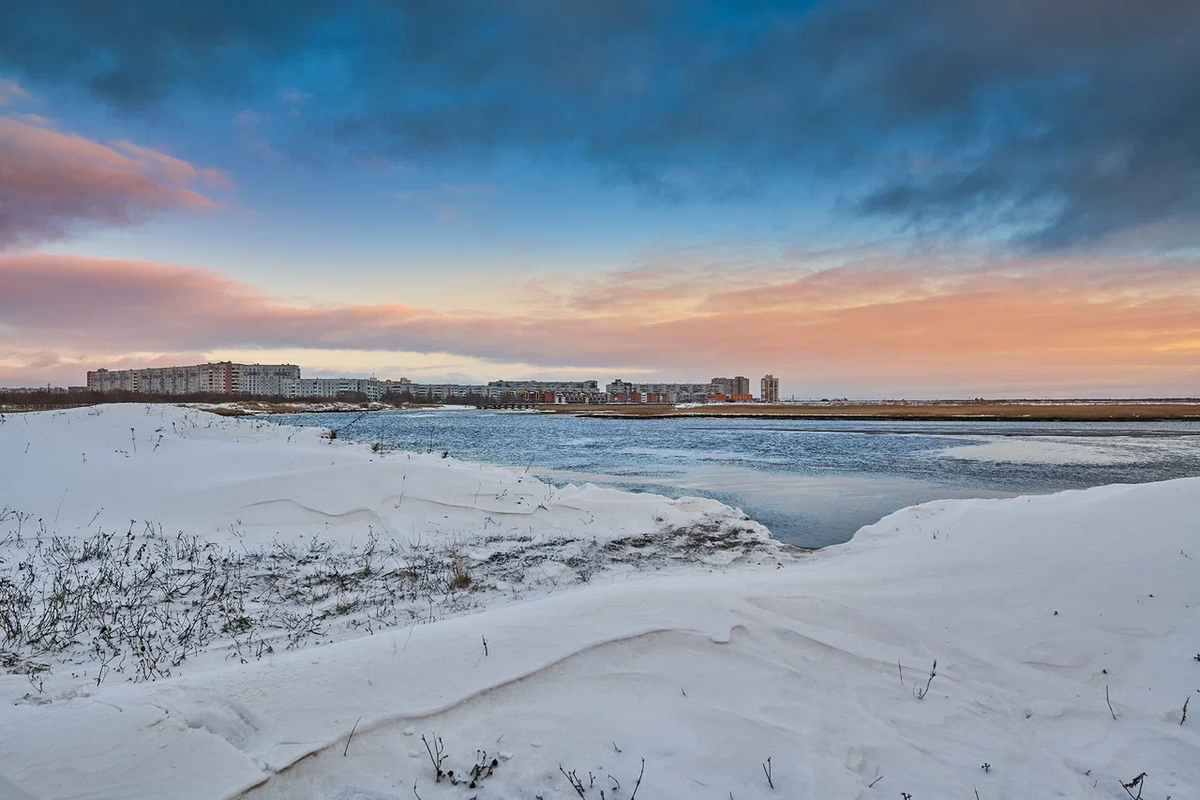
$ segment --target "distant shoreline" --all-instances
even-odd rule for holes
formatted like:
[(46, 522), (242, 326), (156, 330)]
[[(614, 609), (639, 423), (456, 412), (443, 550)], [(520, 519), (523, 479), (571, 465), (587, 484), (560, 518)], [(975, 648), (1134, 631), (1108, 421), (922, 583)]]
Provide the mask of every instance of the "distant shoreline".
[(660, 419), (665, 418), (764, 418), (777, 419), (919, 421), (1057, 421), (1064, 422), (1109, 421), (1124, 422), (1147, 421), (1200, 421), (1200, 401), (1154, 402), (1123, 401), (1115, 402), (951, 402), (917, 403), (806, 403), (759, 405), (709, 405), (686, 408), (663, 405), (547, 405), (537, 407), (541, 411), (596, 418)]
[[(947, 422), (978, 421), (1007, 422), (1131, 422), (1200, 421), (1200, 400), (1109, 400), (1025, 401), (823, 402), (767, 404), (729, 404), (715, 403), (685, 407), (663, 404), (535, 405), (523, 413), (563, 414), (577, 417), (623, 419), (707, 418), (840, 421), (924, 421)], [(418, 411), (442, 408), (443, 404), (407, 404), (399, 406), (376, 402), (312, 401), (291, 403), (275, 401), (238, 400), (220, 403), (202, 402), (177, 402), (165, 397), (158, 401), (187, 406), (223, 416), (261, 415), (266, 414), (376, 412), (398, 410)], [(106, 404), (102, 403), (72, 404), (31, 407), (0, 405), (0, 413), (14, 413)]]

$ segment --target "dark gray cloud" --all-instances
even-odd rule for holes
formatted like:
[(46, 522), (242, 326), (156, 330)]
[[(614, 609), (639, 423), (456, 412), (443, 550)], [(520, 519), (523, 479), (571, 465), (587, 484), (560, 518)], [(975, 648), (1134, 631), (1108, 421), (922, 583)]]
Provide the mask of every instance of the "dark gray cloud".
[(980, 219), (1013, 227), (1018, 237), (1039, 248), (1078, 245), (1164, 223), (1195, 221), (1200, 210), (1200, 4), (1184, 0), (1133, 3), (1105, 0), (1087, 2), (1019, 0), (995, 4), (946, 2), (922, 3), (923, 14), (914, 17), (898, 4), (874, 4), (870, 14), (838, 19), (853, 25), (837, 32), (863, 42), (862, 57), (853, 60), (828, 38), (819, 56), (835, 75), (840, 68), (854, 76), (847, 86), (858, 90), (857, 113), (912, 131), (925, 145), (925, 158), (906, 172), (888, 175), (857, 207), (864, 212), (897, 216), (918, 224), (950, 224)]
[(400, 0), (159, 2), (60, 0), (26, 3), (4, 0), (0, 36), (0, 69), (23, 79), (77, 86), (116, 106), (152, 113), (164, 103), (197, 96), (229, 103), (273, 97), (286, 85), (312, 93), (310, 134), (363, 158), (487, 157), (502, 149), (546, 159), (583, 159), (597, 164), (602, 181), (620, 175), (650, 195), (674, 202), (695, 194), (735, 197), (760, 180), (794, 175), (846, 181), (849, 210), (925, 229), (1007, 237), (1037, 248), (1079, 247), (1120, 235), (1152, 243), (1155, 229), (1170, 228), (1174, 244), (1200, 245), (1200, 178), (1200, 4), (1192, 0), (1009, 0), (1000, 4), (951, 0), (830, 0), (814, 3), (553, 0), (406, 2)]

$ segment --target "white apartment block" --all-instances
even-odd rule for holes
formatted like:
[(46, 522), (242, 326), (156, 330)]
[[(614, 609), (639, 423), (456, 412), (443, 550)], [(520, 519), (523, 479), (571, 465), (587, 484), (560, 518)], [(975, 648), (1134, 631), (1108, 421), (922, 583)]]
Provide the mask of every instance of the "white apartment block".
[(374, 378), (367, 379), (347, 378), (297, 378), (282, 379), (279, 394), (285, 397), (296, 398), (302, 397), (313, 398), (336, 398), (340, 395), (347, 394), (365, 395), (369, 400), (380, 400), (384, 393), (384, 383)]
[(433, 384), (407, 383), (403, 385), (394, 385), (390, 387), (390, 393), (395, 395), (408, 394), (415, 399), (442, 400), (455, 397), (462, 398), (471, 396), (498, 397), (502, 396), (502, 390), (481, 385)]
[(101, 369), (87, 372), (86, 384), (89, 391), (107, 392), (116, 391), (136, 391), (135, 370), (109, 370), (102, 368)]
[(631, 383), (618, 379), (606, 385), (605, 389), (610, 399), (618, 396), (633, 397), (644, 395), (656, 395), (667, 398), (668, 402), (682, 402), (695, 399), (703, 400), (709, 396), (720, 393), (724, 387), (713, 383)]
[(283, 381), (300, 379), (300, 367), (292, 365), (235, 364), (231, 365), (231, 381), (234, 394), (266, 396), (283, 396)]
[(518, 381), (502, 380), (495, 380), (487, 383), (488, 389), (495, 389), (515, 391), (562, 392), (588, 392), (595, 393), (599, 391), (598, 382), (594, 380), (576, 381), (547, 381), (525, 380)]
[(250, 365), (227, 362), (213, 362), (199, 365), (121, 370), (98, 369), (87, 373), (87, 389), (100, 392), (124, 391), (144, 394), (179, 395), (204, 393), (225, 394), (249, 394), (277, 396), (281, 393), (281, 381), (290, 377), (299, 378), (300, 368), (294, 365)]

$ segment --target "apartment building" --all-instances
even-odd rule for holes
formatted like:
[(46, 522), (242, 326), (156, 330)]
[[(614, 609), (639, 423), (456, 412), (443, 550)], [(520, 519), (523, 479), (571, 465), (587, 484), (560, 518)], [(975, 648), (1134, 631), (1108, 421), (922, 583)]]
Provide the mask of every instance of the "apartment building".
[(414, 400), (433, 401), (474, 398), (501, 403), (563, 403), (582, 404), (603, 403), (606, 399), (595, 381), (560, 382), (548, 381), (492, 381), (485, 385), (475, 384), (425, 384), (406, 382), (400, 383), (385, 382), (385, 394), (389, 396), (411, 396)]
[(744, 376), (731, 377), (716, 377), (707, 383), (632, 383), (617, 379), (606, 386), (607, 402), (624, 403), (722, 402), (726, 401), (753, 402), (749, 379)]
[(737, 376), (732, 378), (722, 377), (712, 378), (711, 383), (715, 389), (715, 394), (724, 395), (724, 399), (747, 399), (751, 397), (750, 382), (746, 376)]
[(763, 402), (775, 403), (779, 402), (779, 378), (769, 374), (760, 379), (760, 397)]
[(283, 381), (300, 380), (300, 367), (293, 365), (277, 365), (245, 364), (231, 363), (231, 385), (234, 394), (265, 396), (283, 396)]
[(89, 391), (105, 392), (118, 391), (136, 391), (136, 385), (135, 370), (110, 370), (103, 368), (87, 372), (86, 384)]
[(519, 381), (497, 380), (488, 382), (484, 396), (492, 399), (553, 404), (590, 404), (606, 402), (607, 398), (600, 390), (597, 380), (571, 381), (539, 381), (529, 380)]
[(88, 373), (88, 390), (100, 392), (112, 392), (116, 391), (137, 392), (143, 395), (197, 395), (202, 392), (217, 395), (278, 395), (280, 388), (277, 381), (284, 377), (300, 377), (300, 367), (293, 365), (248, 365), (226, 361), (216, 361), (181, 367), (148, 367), (140, 369), (91, 369)]
[[(491, 396), (485, 387), (481, 385), (441, 384), (425, 384), (410, 382), (394, 383), (385, 386), (385, 394), (392, 396), (401, 396), (407, 394), (415, 400), (443, 400), (449, 398), (464, 398), (472, 396), (486, 397)], [(499, 397), (501, 391), (497, 389), (494, 396)]]
[(487, 387), (515, 391), (520, 390), (542, 392), (599, 392), (597, 380), (573, 381), (540, 381), (528, 380), (520, 381), (497, 380), (488, 382)]
[(605, 386), (609, 402), (628, 403), (673, 403), (713, 399), (720, 393), (720, 387), (713, 383), (631, 383), (617, 379)]
[(365, 379), (351, 378), (297, 378), (281, 379), (279, 395), (290, 398), (335, 398), (345, 395), (364, 395), (370, 400), (380, 400), (384, 394), (384, 384), (376, 378)]
[(205, 393), (277, 396), (281, 394), (281, 381), (288, 378), (299, 378), (300, 368), (294, 365), (251, 365), (228, 362), (212, 362), (198, 365), (120, 370), (97, 369), (87, 373), (87, 388), (92, 391), (104, 392), (123, 391), (146, 394), (167, 395), (180, 395)]

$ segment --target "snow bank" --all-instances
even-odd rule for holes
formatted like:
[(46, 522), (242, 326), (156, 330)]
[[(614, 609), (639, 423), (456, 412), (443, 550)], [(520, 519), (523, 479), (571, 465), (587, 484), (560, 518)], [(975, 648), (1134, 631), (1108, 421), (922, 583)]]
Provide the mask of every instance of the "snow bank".
[(298, 536), (319, 532), (340, 541), (364, 536), (368, 524), (383, 535), (455, 538), (483, 530), (492, 535), (525, 535), (607, 539), (693, 523), (710, 514), (737, 520), (767, 541), (768, 532), (717, 501), (698, 498), (669, 499), (649, 494), (633, 494), (590, 485), (555, 488), (519, 471), (459, 461), (441, 454), (377, 453), (365, 446), (328, 438), (320, 429), (285, 427), (257, 419), (227, 418), (169, 405), (115, 405), (61, 412), (9, 415), (0, 429), (3, 488), (0, 505), (31, 513), (64, 534), (127, 528), (131, 518), (139, 530), (148, 521), (156, 527), (214, 536), (231, 533), (239, 541), (264, 542), (281, 533)]
[[(645, 761), (638, 798), (928, 798), (1125, 797), (1120, 784), (1145, 771), (1145, 798), (1193, 798), (1200, 783), (1200, 701), (1180, 726), (1182, 703), (1200, 691), (1200, 544), (1196, 532), (1200, 479), (1027, 498), (936, 502), (905, 509), (861, 531), (852, 541), (779, 568), (679, 572), (547, 592), (528, 602), (499, 604), (477, 613), (193, 672), (156, 682), (77, 685), (43, 700), (30, 700), (25, 676), (0, 678), (0, 695), (19, 702), (0, 707), (0, 790), (46, 797), (226, 797), (403, 798), (495, 798), (577, 798), (563, 772), (579, 775), (587, 798), (628, 800)], [(272, 475), (249, 445), (293, 432), (242, 426), (235, 442), (206, 431), (202, 418), (194, 434), (172, 443), (183, 450), (208, 437), (229, 456), (191, 475), (192, 498), (182, 477), (143, 477), (175, 487), (174, 499), (155, 506), (161, 514), (195, 514), (220, 531), (232, 507), (245, 506), (251, 482), (268, 498), (283, 494), (329, 516), (369, 507), (371, 492), (396, 495), (391, 483), (349, 488), (350, 498), (322, 486), (329, 458), (369, 485), (375, 462), (355, 448), (294, 439), (296, 476), (312, 497)], [(587, 513), (610, 512), (612, 522), (652, 524), (666, 501), (581, 490), (564, 508), (527, 515), (582, 525), (575, 506), (597, 499)], [(51, 514), (60, 491), (14, 469), (12, 431), (26, 424), (49, 437), (53, 425), (10, 418), (0, 432), (7, 496), (36, 498)], [(472, 488), (459, 473), (489, 475), (489, 495), (506, 488), (538, 495), (510, 472), (413, 458), (430, 473), (443, 468), (460, 494)], [(442, 739), (449, 756), (443, 767), (463, 776), (475, 763), (497, 764), (477, 789), (436, 780), (421, 737)], [(61, 517), (81, 526), (92, 512), (62, 502)], [(240, 523), (255, 537), (272, 527), (265, 515)], [(427, 497), (434, 478), (423, 477), (411, 497)], [(762, 765), (770, 757), (773, 789)]]

